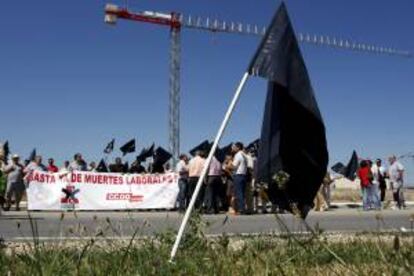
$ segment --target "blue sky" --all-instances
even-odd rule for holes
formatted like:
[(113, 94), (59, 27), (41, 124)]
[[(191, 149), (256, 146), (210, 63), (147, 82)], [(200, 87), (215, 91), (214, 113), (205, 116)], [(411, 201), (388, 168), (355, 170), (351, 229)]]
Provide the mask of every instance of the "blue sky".
[[(3, 13), (0, 19), (0, 34), (2, 38), (0, 49), (0, 89), (2, 97), (0, 142), (9, 139), (12, 151), (27, 156), (34, 146), (46, 157), (52, 156), (60, 161), (70, 158), (76, 152), (82, 152), (88, 160), (101, 158), (104, 146), (114, 136), (118, 146), (134, 136), (138, 141), (138, 149), (153, 142), (168, 147), (168, 68), (169, 32), (167, 28), (140, 23), (121, 21), (114, 28), (103, 23), (103, 8), (106, 1), (50, 1), (18, 1), (4, 0), (2, 4)], [(351, 52), (301, 44), (303, 53), (326, 125), (331, 161), (347, 161), (354, 148), (364, 157), (385, 157), (392, 153), (400, 154), (414, 150), (413, 107), (414, 100), (413, 85), (414, 59)], [(183, 30), (182, 35), (181, 145), (184, 151), (200, 141), (214, 136), (234, 91), (259, 41), (257, 37), (251, 37)], [(376, 44), (410, 50), (414, 50), (414, 38), (412, 34), (414, 2), (410, 0), (388, 1), (332, 1), (328, 0), (298, 1), (286, 1), (296, 31), (338, 36)], [(256, 1), (182, 0), (129, 0), (130, 9), (137, 10), (177, 11), (186, 14), (217, 17), (225, 20), (266, 25), (280, 2), (267, 0)], [(250, 79), (223, 140), (223, 144), (235, 140), (250, 141), (259, 136), (267, 83), (260, 79)], [(414, 161), (406, 160), (407, 169), (414, 174)], [(120, 0), (112, 2), (123, 4)]]

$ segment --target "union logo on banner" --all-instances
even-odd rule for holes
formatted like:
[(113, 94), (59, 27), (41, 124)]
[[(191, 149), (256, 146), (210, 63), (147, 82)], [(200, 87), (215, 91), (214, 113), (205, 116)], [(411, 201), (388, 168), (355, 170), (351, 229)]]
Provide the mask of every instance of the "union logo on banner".
[(67, 185), (66, 188), (62, 188), (62, 192), (65, 194), (61, 197), (61, 203), (62, 207), (66, 209), (69, 208), (73, 208), (77, 205), (79, 204), (79, 200), (76, 196), (80, 191), (80, 189), (76, 189), (75, 186), (71, 185)]

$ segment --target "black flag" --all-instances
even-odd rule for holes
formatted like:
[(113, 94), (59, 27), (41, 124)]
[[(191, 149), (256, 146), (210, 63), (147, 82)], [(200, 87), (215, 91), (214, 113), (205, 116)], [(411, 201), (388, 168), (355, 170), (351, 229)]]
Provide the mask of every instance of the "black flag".
[(129, 153), (135, 152), (135, 139), (133, 139), (127, 142), (127, 143), (120, 147), (120, 151), (123, 153), (123, 157), (124, 156)]
[(331, 169), (336, 173), (343, 175), (345, 172), (346, 167), (345, 166), (343, 163), (339, 162), (338, 162), (332, 166)]
[(342, 175), (346, 178), (352, 181), (354, 181), (355, 180), (357, 171), (359, 166), (358, 161), (358, 157), (356, 151), (353, 151), (351, 158), (348, 163), (347, 166), (344, 166), (343, 163), (339, 162), (332, 166), (331, 169), (335, 172)]
[(96, 169), (97, 172), (107, 172), (109, 171), (105, 162), (104, 159), (101, 159), (101, 160), (98, 165)]
[(7, 140), (3, 145), (2, 147), (3, 149), (3, 155), (4, 153), (3, 159), (5, 160), (3, 160), (7, 165), (8, 161), (8, 156), (10, 153), (9, 144)]
[(204, 154), (208, 154), (208, 153), (210, 149), (212, 144), (207, 140), (206, 140), (202, 142), (189, 151), (189, 153), (193, 156), (195, 156), (198, 150), (199, 151), (200, 151), (204, 153)]
[(112, 139), (107, 145), (104, 150), (105, 155), (106, 154), (110, 154), (113, 151), (114, 147), (115, 139)]
[(345, 177), (350, 180), (353, 181), (355, 180), (357, 171), (359, 166), (358, 161), (358, 157), (356, 151), (353, 151), (351, 158), (344, 170), (344, 174), (343, 172), (344, 177)]
[(215, 156), (219, 162), (223, 163), (225, 159), (226, 156), (231, 154), (231, 151), (233, 143), (231, 143), (221, 148), (218, 148), (215, 153)]
[(158, 147), (154, 152), (153, 156), (152, 173), (163, 173), (165, 172), (164, 167), (164, 165), (172, 156), (173, 155), (161, 147)]
[(275, 187), (273, 199), (274, 203), (280, 207), (301, 215), (304, 219), (312, 207), (314, 198), (327, 171), (328, 155), (324, 123), (317, 104), (305, 64), (303, 59), (284, 3), (283, 2), (275, 15), (249, 67), (249, 73), (268, 79), (268, 90), (264, 113), (258, 158), (257, 180), (261, 182), (270, 183)]
[(154, 151), (153, 158), (154, 164), (163, 165), (172, 157), (172, 154), (168, 152), (168, 151), (161, 147), (159, 147)]
[(140, 153), (136, 158), (137, 161), (141, 162), (145, 162), (147, 158), (149, 158), (153, 156), (154, 152), (154, 143), (148, 148), (143, 148)]
[(31, 162), (35, 160), (36, 154), (36, 148), (34, 148), (30, 154), (28, 160), (28, 161), (32, 161)]

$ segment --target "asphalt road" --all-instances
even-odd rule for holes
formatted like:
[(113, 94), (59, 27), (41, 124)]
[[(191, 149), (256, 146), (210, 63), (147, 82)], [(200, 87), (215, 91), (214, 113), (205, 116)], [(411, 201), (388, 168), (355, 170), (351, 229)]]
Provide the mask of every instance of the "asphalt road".
[[(68, 239), (81, 239), (99, 236), (107, 238), (127, 238), (133, 236), (135, 232), (139, 236), (146, 236), (164, 232), (168, 230), (177, 230), (182, 219), (183, 215), (176, 212), (69, 212), (62, 213), (58, 212), (31, 212), (29, 218), (29, 213), (25, 211), (15, 212), (3, 212), (0, 216), (0, 237), (7, 241), (18, 241), (33, 238), (33, 234), (43, 240)], [(412, 231), (414, 220), (414, 207), (406, 210), (391, 210), (363, 212), (355, 209), (340, 209), (321, 213), (311, 212), (306, 220), (306, 224), (313, 228), (317, 228), (330, 233), (352, 233), (382, 231)], [(207, 215), (202, 216), (202, 220), (205, 224), (205, 234), (218, 235), (223, 233), (232, 234), (253, 234), (286, 233), (286, 226), (290, 232), (299, 233), (307, 233), (308, 229), (303, 221), (289, 214), (278, 215), (278, 219), (274, 214), (241, 216)]]

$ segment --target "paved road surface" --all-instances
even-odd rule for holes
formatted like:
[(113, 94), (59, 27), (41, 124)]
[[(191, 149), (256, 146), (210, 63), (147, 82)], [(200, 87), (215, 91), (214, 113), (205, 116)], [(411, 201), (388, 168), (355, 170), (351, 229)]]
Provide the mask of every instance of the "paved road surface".
[[(0, 237), (8, 241), (27, 239), (32, 239), (33, 231), (37, 231), (37, 236), (45, 240), (64, 238), (92, 237), (102, 233), (105, 237), (118, 238), (131, 237), (136, 230), (138, 235), (143, 236), (156, 234), (169, 229), (177, 230), (183, 215), (175, 212), (65, 212), (63, 218), (61, 212), (31, 212), (31, 221), (26, 211), (16, 212), (4, 212), (0, 217)], [(412, 231), (414, 215), (414, 207), (407, 210), (392, 210), (363, 212), (355, 209), (342, 209), (321, 213), (311, 212), (306, 221), (312, 227), (318, 227), (327, 232), (341, 232), (390, 231)], [(280, 233), (286, 232), (284, 228), (274, 215), (270, 214), (262, 215), (238, 216), (229, 216), (223, 214), (219, 215), (203, 215), (202, 220), (208, 223), (205, 234), (262, 234), (275, 232)], [(279, 215), (281, 221), (293, 232), (307, 232), (306, 227), (302, 221), (289, 214)]]

